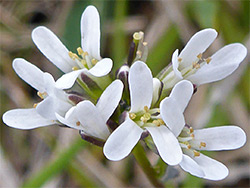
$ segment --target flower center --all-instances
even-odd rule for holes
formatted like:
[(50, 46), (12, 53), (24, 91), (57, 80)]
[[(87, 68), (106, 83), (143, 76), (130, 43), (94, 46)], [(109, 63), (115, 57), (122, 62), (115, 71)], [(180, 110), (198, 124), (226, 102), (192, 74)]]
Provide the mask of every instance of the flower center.
[(129, 113), (129, 118), (135, 122), (136, 124), (142, 128), (147, 127), (153, 127), (163, 125), (165, 125), (164, 121), (158, 117), (160, 112), (159, 108), (156, 108), (150, 109), (146, 106), (145, 106), (143, 111), (140, 111), (136, 113)]
[[(191, 75), (192, 74), (194, 74), (199, 68), (205, 64), (209, 64), (212, 59), (211, 57), (205, 58), (201, 57), (204, 55), (201, 53), (197, 55), (197, 60), (191, 63), (193, 64), (189, 66), (184, 68), (180, 71), (183, 77), (187, 77)], [(182, 58), (179, 57), (178, 60), (179, 64), (180, 63), (182, 62)]]
[(84, 52), (81, 47), (79, 47), (77, 48), (78, 56), (77, 54), (70, 51), (69, 50), (69, 54), (68, 52), (70, 58), (74, 60), (76, 62), (76, 66), (73, 67), (72, 70), (76, 70), (85, 68), (89, 69), (93, 67), (93, 66), (99, 61), (93, 58), (91, 60), (90, 54), (89, 56), (88, 52)]
[(200, 152), (197, 151), (193, 148), (199, 148), (206, 147), (206, 143), (204, 142), (193, 142), (191, 141), (195, 141), (195, 136), (193, 132), (194, 132), (193, 128), (188, 126), (185, 126), (182, 131), (178, 138), (177, 138), (182, 149), (184, 153), (190, 156), (195, 157), (200, 156)]

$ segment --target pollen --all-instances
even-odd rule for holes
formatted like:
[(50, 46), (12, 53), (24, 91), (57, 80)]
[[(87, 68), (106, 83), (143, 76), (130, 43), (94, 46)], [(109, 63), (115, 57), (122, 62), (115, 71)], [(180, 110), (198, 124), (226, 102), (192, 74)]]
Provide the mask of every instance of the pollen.
[(206, 143), (205, 142), (201, 142), (200, 145), (200, 149), (202, 147), (206, 147)]
[(78, 54), (81, 55), (84, 53), (84, 52), (81, 47), (78, 47), (77, 50)]
[(160, 126), (160, 122), (157, 120), (153, 120), (153, 122), (152, 123), (159, 127)]
[(181, 62), (182, 60), (182, 58), (178, 57), (178, 61)]
[(196, 151), (197, 150), (193, 150), (194, 156), (195, 157), (196, 157), (200, 156), (200, 152)]
[(144, 106), (144, 110), (145, 112), (149, 112), (149, 110), (148, 106)]
[(132, 120), (136, 118), (136, 114), (134, 113), (129, 113), (130, 120), (131, 118)]
[(74, 53), (70, 51), (68, 53), (70, 58), (74, 60), (78, 58), (77, 54)]
[(212, 59), (211, 57), (209, 57), (206, 59), (205, 60), (208, 65)]
[(45, 92), (42, 93), (38, 91), (37, 94), (41, 99), (44, 99), (44, 95), (45, 96), (48, 94)]
[(187, 146), (188, 149), (191, 149), (191, 145), (189, 143)]
[(197, 55), (197, 58), (201, 60), (202, 58), (202, 53), (201, 53)]
[(200, 64), (196, 62), (193, 62), (192, 64), (193, 68), (199, 69), (200, 68)]
[(76, 123), (77, 126), (80, 126), (80, 122), (78, 120)]
[(72, 67), (73, 72), (74, 71), (78, 70), (78, 67), (74, 66), (75, 67)]
[(193, 134), (194, 129), (191, 127), (189, 129), (191, 134), (192, 132)]
[(91, 61), (94, 66), (95, 64), (99, 61), (93, 58)]

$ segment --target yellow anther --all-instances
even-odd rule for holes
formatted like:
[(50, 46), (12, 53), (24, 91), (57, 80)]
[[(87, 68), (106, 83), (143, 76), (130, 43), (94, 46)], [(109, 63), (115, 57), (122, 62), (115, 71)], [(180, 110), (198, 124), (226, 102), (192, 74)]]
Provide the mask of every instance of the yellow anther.
[(159, 123), (162, 125), (164, 125), (165, 124), (163, 120), (162, 119), (158, 119)]
[(78, 59), (78, 58), (77, 54), (73, 53), (74, 52), (69, 51), (69, 53), (68, 53), (71, 59), (76, 60), (74, 59)]
[(200, 149), (202, 147), (206, 147), (206, 143), (205, 142), (201, 142), (200, 145)]
[(189, 135), (193, 138), (191, 139), (194, 139), (195, 135), (193, 134)]
[(202, 53), (201, 53), (197, 55), (197, 58), (201, 60), (202, 58)]
[(192, 64), (193, 68), (199, 69), (200, 68), (200, 64), (196, 62), (193, 62)]
[(208, 65), (212, 59), (211, 57), (209, 57), (206, 59), (205, 60)]
[(149, 112), (149, 110), (148, 106), (144, 106), (144, 110), (145, 112)]
[(84, 53), (84, 52), (81, 47), (78, 47), (77, 50), (78, 54), (81, 55)]
[(91, 61), (94, 66), (95, 64), (99, 61), (93, 58)]
[(41, 99), (44, 99), (44, 95), (45, 96), (48, 94), (45, 92), (42, 93), (38, 91), (37, 94)]
[(144, 117), (143, 116), (139, 119), (144, 123), (146, 123), (148, 120)]
[(85, 52), (81, 55), (84, 57), (89, 55), (88, 52)]
[(83, 59), (79, 62), (81, 62), (81, 64), (85, 66), (87, 63), (85, 59)]
[(191, 134), (192, 132), (193, 134), (194, 130), (191, 126), (189, 129)]
[(191, 145), (189, 143), (187, 146), (188, 149), (191, 149)]
[(78, 120), (76, 123), (77, 126), (80, 126), (80, 122)]
[(195, 150), (193, 150), (194, 156), (195, 157), (196, 157), (200, 156), (200, 152), (198, 152)]
[(153, 122), (152, 123), (159, 127), (161, 125), (159, 121), (157, 120), (153, 120)]
[(178, 57), (178, 61), (181, 62), (182, 60), (182, 58)]
[(74, 71), (78, 70), (78, 67), (74, 66), (75, 67), (72, 67), (73, 72)]
[(38, 104), (39, 103), (34, 103), (33, 108), (36, 108)]
[(130, 120), (131, 118), (132, 120), (136, 118), (136, 114), (134, 113), (129, 113)]

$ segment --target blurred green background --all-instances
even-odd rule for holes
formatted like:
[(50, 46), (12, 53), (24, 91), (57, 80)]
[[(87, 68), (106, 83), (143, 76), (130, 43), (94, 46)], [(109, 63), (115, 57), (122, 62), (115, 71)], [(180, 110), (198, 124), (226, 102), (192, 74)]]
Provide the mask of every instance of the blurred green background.
[[(113, 72), (126, 61), (129, 46), (132, 39), (132, 34), (137, 31), (143, 31), (149, 47), (149, 54), (147, 63), (155, 76), (164, 67), (170, 62), (172, 54), (176, 48), (181, 50), (192, 35), (199, 30), (210, 27), (215, 29), (219, 32), (219, 36), (212, 46), (207, 51), (205, 56), (210, 56), (224, 45), (235, 42), (243, 43), (249, 49), (250, 45), (249, 32), (249, 1), (211, 1), (207, 0), (193, 1), (100, 1), (49, 1), (45, 0), (31, 1), (25, 1), (15, 0), (9, 1), (1, 0), (0, 5), (0, 61), (1, 83), (0, 87), (1, 101), (1, 115), (7, 110), (15, 108), (32, 107), (35, 102), (39, 101), (35, 91), (20, 79), (12, 69), (12, 60), (17, 57), (21, 57), (33, 63), (43, 70), (52, 73), (56, 79), (61, 75), (60, 71), (42, 55), (32, 42), (30, 35), (35, 26), (44, 25), (52, 30), (72, 52), (76, 52), (76, 48), (80, 46), (80, 22), (81, 14), (88, 5), (95, 5), (99, 11), (101, 19), (101, 56), (113, 58), (115, 68)], [(54, 126), (25, 131), (8, 128), (1, 120), (0, 171), (0, 187), (138, 187), (148, 187), (152, 186), (135, 161), (132, 155), (119, 162), (108, 161), (104, 156), (101, 148), (90, 144), (80, 139), (78, 131)], [(187, 122), (195, 128), (233, 124), (238, 125), (245, 130), (249, 137), (249, 109), (250, 105), (249, 90), (249, 55), (233, 75), (222, 81), (199, 87), (185, 113)], [(228, 166), (230, 173), (226, 179), (218, 182), (208, 181), (191, 176), (181, 170), (179, 176), (167, 182), (165, 186), (172, 187), (248, 187), (250, 175), (249, 166), (250, 147), (248, 141), (245, 146), (239, 150), (213, 153), (209, 151), (208, 155), (212, 156)], [(158, 158), (150, 149), (147, 153), (151, 163), (155, 164)]]

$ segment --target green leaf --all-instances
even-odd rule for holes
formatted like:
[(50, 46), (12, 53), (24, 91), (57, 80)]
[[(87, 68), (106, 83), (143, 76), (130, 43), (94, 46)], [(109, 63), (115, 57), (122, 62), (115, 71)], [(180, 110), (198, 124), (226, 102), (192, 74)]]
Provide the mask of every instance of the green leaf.
[(63, 170), (67, 168), (68, 164), (72, 161), (75, 155), (82, 149), (83, 149), (86, 143), (81, 139), (77, 139), (71, 146), (59, 154), (57, 156), (54, 160), (48, 162), (41, 170), (34, 174), (26, 181), (24, 183), (22, 187), (40, 187), (46, 183), (49, 180), (54, 177)]

